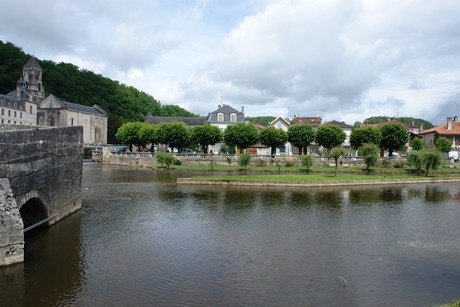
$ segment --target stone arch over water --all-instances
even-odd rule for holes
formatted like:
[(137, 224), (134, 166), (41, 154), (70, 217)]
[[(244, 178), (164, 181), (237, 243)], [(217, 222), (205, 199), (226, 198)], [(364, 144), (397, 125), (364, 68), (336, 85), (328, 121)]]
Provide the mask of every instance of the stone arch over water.
[(36, 197), (34, 197), (25, 202), (21, 207), (19, 211), (23, 221), (24, 229), (49, 217), (49, 213), (41, 199)]

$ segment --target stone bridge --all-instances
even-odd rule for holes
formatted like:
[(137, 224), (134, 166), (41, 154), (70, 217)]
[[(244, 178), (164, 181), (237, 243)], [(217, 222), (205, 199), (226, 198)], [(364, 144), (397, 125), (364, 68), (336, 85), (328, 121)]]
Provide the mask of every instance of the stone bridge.
[(24, 232), (40, 223), (50, 226), (75, 211), (81, 208), (83, 149), (82, 137), (83, 133), (82, 127), (70, 127), (56, 128), (13, 126), (9, 127), (3, 126), (0, 130), (0, 266), (7, 265), (24, 261)]

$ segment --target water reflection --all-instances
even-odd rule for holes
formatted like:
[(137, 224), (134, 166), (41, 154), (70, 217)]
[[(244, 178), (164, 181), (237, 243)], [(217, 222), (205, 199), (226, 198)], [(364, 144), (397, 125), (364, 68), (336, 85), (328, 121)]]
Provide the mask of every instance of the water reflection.
[[(179, 171), (168, 172), (89, 164), (84, 170), (84, 200), (82, 210), (28, 242), (26, 263), (0, 271), (0, 287), (2, 301), (12, 305), (186, 305), (190, 306), (229, 305), (331, 305), (335, 306), (378, 305), (430, 305), (450, 300), (456, 297), (460, 280), (460, 229), (458, 222), (460, 207), (455, 200), (459, 193), (457, 184), (335, 188), (277, 188), (178, 186), (174, 183), (177, 177), (189, 177), (198, 173)], [(334, 280), (341, 275), (349, 281), (345, 289)]]

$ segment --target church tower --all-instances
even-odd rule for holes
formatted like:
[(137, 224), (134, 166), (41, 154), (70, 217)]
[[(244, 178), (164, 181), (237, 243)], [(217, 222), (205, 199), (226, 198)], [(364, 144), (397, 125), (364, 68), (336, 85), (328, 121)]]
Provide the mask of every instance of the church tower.
[[(25, 65), (23, 68), (23, 73), (17, 83), (17, 89), (16, 93), (19, 99), (26, 98), (30, 102), (38, 103), (43, 100), (45, 96), (44, 87), (42, 81), (42, 70), (36, 58), (33, 56)], [(27, 95), (27, 98), (23, 96)]]

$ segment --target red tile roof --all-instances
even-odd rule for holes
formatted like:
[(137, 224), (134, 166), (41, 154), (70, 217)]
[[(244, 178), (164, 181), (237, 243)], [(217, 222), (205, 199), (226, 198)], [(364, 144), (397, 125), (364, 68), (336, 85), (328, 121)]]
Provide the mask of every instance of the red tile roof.
[(424, 130), (419, 133), (420, 134), (438, 133), (440, 135), (460, 135), (460, 122), (454, 121), (452, 121), (452, 127), (451, 129), (447, 129), (447, 123), (442, 124), (430, 129)]
[(322, 120), (321, 117), (293, 117), (295, 118), (291, 119), (291, 125), (298, 124), (307, 124), (313, 127), (317, 127), (317, 126), (321, 125)]

